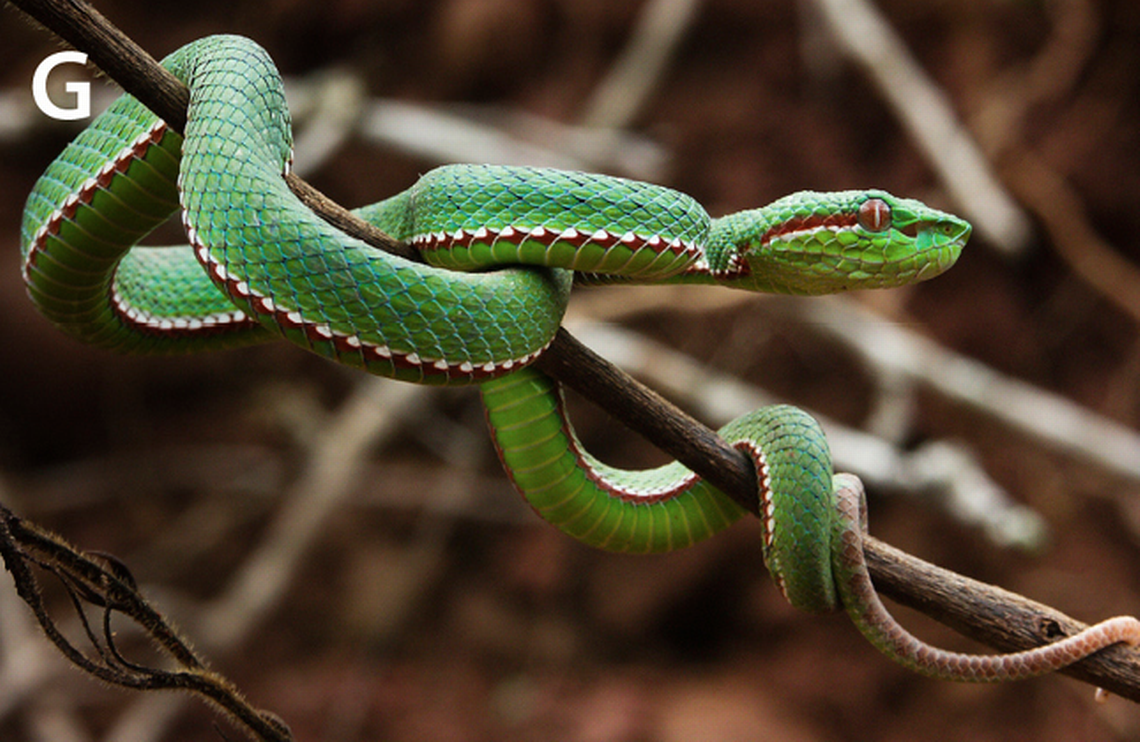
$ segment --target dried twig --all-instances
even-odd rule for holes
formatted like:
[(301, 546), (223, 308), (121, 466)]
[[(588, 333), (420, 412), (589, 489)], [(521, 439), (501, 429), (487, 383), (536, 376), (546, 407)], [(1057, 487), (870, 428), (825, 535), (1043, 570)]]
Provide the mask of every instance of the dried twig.
[[(41, 628), (58, 650), (80, 669), (108, 683), (141, 690), (183, 690), (202, 696), (229, 714), (253, 739), (278, 742), (293, 740), (288, 728), (276, 715), (253, 708), (227, 679), (210, 670), (170, 624), (140, 594), (127, 569), (115, 560), (99, 560), (80, 552), (53, 535), (34, 527), (0, 504), (0, 556), (14, 580), (18, 594), (32, 610)], [(35, 573), (37, 567), (57, 577), (74, 606), (85, 636), (95, 651), (86, 653), (63, 633), (45, 605)], [(178, 668), (173, 670), (145, 666), (128, 660), (119, 650), (111, 622), (115, 613), (132, 619)], [(97, 626), (87, 616), (87, 605), (99, 609), (102, 618)]]
[(375, 98), (366, 108), (358, 132), (364, 138), (411, 153), (430, 162), (485, 162), (585, 170), (602, 169), (635, 178), (649, 180), (659, 179), (665, 168), (666, 155), (662, 147), (644, 137), (631, 133), (569, 125), (538, 116), (487, 106), (463, 105), (436, 105)]
[(1078, 277), (1133, 321), (1140, 324), (1140, 270), (1091, 225), (1084, 200), (1063, 174), (1019, 135), (1037, 105), (1061, 98), (1078, 84), (1094, 51), (1102, 22), (1093, 3), (1088, 0), (1062, 0), (1046, 4), (1053, 22), (1052, 35), (1029, 64), (1000, 78), (981, 113), (975, 117), (974, 125), (1010, 189), (1039, 219), (1056, 253)]
[(584, 126), (618, 130), (627, 128), (662, 78), (665, 70), (701, 5), (700, 0), (651, 0), (642, 10), (630, 40), (604, 80), (597, 87), (582, 117)]

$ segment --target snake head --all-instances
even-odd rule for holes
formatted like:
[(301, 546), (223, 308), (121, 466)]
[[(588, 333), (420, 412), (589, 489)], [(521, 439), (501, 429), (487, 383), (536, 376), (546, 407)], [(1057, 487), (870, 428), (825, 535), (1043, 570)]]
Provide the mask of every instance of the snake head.
[(972, 231), (969, 223), (955, 216), (932, 208), (917, 200), (900, 198), (879, 190), (824, 193), (800, 192), (781, 199), (764, 208), (742, 212), (714, 221), (710, 242), (710, 263), (723, 281), (739, 288), (797, 294), (824, 294), (853, 289), (895, 287), (934, 277), (953, 265)]

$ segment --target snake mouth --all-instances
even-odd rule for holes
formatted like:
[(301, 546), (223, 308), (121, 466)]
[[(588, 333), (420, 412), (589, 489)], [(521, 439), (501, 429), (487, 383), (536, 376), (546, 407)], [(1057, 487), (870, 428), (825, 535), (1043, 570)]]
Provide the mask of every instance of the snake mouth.
[(921, 267), (914, 277), (913, 281), (924, 281), (940, 275), (953, 265), (957, 255), (952, 255), (943, 260), (941, 255), (940, 259), (928, 262)]
[(930, 259), (926, 260), (915, 276), (914, 280), (923, 281), (937, 276), (945, 272), (956, 263), (971, 233), (971, 226), (966, 224), (944, 244), (938, 245), (933, 245), (928, 248)]

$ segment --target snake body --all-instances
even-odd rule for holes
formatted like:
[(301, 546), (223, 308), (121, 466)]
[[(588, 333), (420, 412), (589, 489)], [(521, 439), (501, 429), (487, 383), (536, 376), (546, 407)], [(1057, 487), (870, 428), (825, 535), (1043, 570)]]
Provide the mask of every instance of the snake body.
[[(479, 383), (497, 449), (514, 484), (542, 516), (577, 539), (611, 550), (645, 552), (679, 549), (723, 529), (742, 514), (740, 507), (678, 463), (643, 473), (606, 467), (582, 449), (567, 418), (557, 382), (529, 365), (551, 342), (563, 314), (575, 272), (597, 282), (705, 283), (757, 291), (820, 294), (856, 288), (896, 286), (936, 276), (955, 262), (971, 230), (966, 221), (878, 190), (794, 194), (767, 206), (712, 220), (695, 200), (669, 188), (599, 175), (545, 169), (451, 164), (428, 172), (406, 191), (355, 212), (383, 231), (418, 248), (429, 266), (384, 253), (337, 230), (302, 207), (282, 180), (291, 160), (291, 128), (280, 77), (264, 49), (241, 37), (217, 36), (191, 43), (163, 62), (192, 92), (183, 138), (126, 95), (79, 135), (45, 171), (27, 200), (22, 227), (23, 275), (33, 302), (61, 329), (87, 342), (120, 351), (170, 353), (221, 348), (282, 338), (335, 361), (397, 379), (434, 384)], [(909, 638), (881, 607), (849, 540), (860, 536), (858, 486), (833, 474), (826, 439), (809, 414), (779, 405), (748, 414), (720, 431), (756, 463), (766, 565), (791, 603), (813, 611), (845, 606), (863, 632), (889, 655), (925, 673), (962, 679), (991, 679), (1040, 673), (1077, 659), (1073, 651), (1007, 668), (995, 656), (966, 670)], [(139, 239), (180, 209), (189, 246), (138, 248)], [(1086, 652), (1122, 640), (1114, 633)]]

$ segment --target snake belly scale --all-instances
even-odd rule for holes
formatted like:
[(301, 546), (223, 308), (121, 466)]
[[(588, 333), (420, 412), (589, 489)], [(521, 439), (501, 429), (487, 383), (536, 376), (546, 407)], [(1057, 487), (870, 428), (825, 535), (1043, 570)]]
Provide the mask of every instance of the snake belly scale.
[[(34, 304), (60, 329), (84, 341), (123, 352), (182, 353), (283, 339), (329, 359), (384, 376), (427, 384), (480, 384), (496, 447), (513, 483), (544, 518), (587, 544), (619, 551), (650, 552), (681, 548), (718, 532), (743, 514), (739, 506), (678, 463), (642, 473), (606, 467), (582, 448), (568, 419), (557, 383), (530, 365), (553, 340), (575, 280), (610, 283), (694, 283), (757, 291), (810, 294), (902, 285), (936, 276), (954, 264), (971, 230), (957, 217), (881, 191), (802, 192), (760, 208), (712, 219), (693, 198), (668, 188), (589, 173), (483, 165), (449, 165), (428, 172), (407, 190), (354, 213), (419, 250), (428, 265), (384, 253), (333, 228), (300, 205), (281, 177), (291, 167), (291, 126), (280, 77), (265, 50), (240, 36), (214, 36), (189, 44), (162, 62), (191, 90), (184, 137), (126, 95), (84, 130), (46, 170), (27, 200), (21, 234), (23, 277)], [(1076, 648), (1051, 645), (1012, 662), (999, 655), (964, 661), (914, 640), (882, 609), (861, 561), (862, 489), (849, 475), (833, 475), (827, 442), (814, 419), (794, 407), (776, 406), (745, 415), (719, 432), (754, 461), (760, 493), (765, 563), (788, 600), (811, 611), (845, 607), (863, 633), (891, 657), (926, 674), (957, 679), (994, 680), (1046, 672), (1117, 641), (1137, 641), (1140, 629), (1120, 621)], [(161, 248), (137, 246), (140, 239), (178, 210), (191, 244)]]

